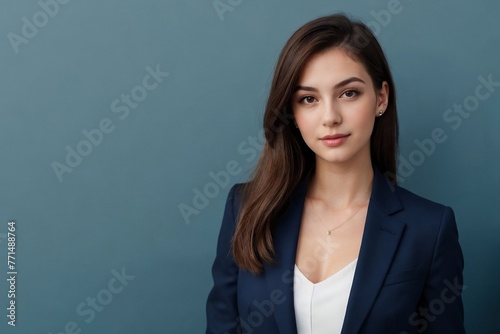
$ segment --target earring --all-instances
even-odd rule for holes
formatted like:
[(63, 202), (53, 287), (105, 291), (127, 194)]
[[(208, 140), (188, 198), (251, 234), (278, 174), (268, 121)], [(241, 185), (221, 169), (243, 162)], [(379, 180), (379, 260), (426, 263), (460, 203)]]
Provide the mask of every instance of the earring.
[(382, 116), (384, 112), (381, 110), (380, 110), (378, 114), (378, 117)]

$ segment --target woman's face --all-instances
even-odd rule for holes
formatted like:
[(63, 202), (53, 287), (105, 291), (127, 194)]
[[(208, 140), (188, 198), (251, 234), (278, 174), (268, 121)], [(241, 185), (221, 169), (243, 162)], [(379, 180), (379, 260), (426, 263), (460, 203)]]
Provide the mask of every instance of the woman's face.
[(374, 122), (380, 111), (384, 112), (387, 106), (388, 98), (388, 86), (385, 81), (380, 90), (375, 90), (372, 80), (362, 64), (352, 59), (343, 51), (337, 48), (333, 48), (313, 56), (304, 67), (292, 98), (292, 104), (295, 121), (306, 144), (316, 155), (317, 163), (325, 162), (342, 164), (361, 163), (368, 163), (370, 159), (370, 137), (372, 133)]

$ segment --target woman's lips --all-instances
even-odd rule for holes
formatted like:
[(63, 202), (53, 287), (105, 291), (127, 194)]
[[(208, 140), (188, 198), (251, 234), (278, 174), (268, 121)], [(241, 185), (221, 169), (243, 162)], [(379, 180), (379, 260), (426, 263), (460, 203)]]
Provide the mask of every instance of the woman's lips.
[(346, 141), (349, 136), (349, 134), (337, 134), (335, 135), (328, 135), (321, 138), (320, 139), (326, 146), (331, 147), (337, 147), (341, 145)]

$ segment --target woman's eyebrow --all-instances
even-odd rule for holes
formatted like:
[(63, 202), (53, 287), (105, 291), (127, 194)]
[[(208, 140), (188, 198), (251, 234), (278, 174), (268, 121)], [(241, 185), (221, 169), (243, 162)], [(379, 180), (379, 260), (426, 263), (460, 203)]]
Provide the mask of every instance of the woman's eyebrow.
[[(365, 84), (365, 81), (357, 77), (351, 77), (349, 78), (344, 80), (338, 83), (334, 86), (334, 89), (337, 89), (349, 84), (353, 82), (360, 82), (364, 84)], [(319, 90), (318, 89), (313, 87), (307, 86), (300, 86), (300, 85), (295, 87), (295, 91), (302, 90), (307, 91), (311, 91), (316, 92)]]

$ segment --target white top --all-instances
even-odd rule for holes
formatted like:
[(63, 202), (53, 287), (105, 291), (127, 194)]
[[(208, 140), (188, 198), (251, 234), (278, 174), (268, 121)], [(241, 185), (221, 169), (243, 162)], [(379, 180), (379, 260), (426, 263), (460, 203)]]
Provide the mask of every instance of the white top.
[(344, 319), (357, 261), (357, 259), (352, 262), (336, 273), (322, 281), (315, 284), (311, 282), (299, 269), (296, 264), (294, 272), (294, 301), (296, 321), (298, 334), (336, 334), (341, 332)]

